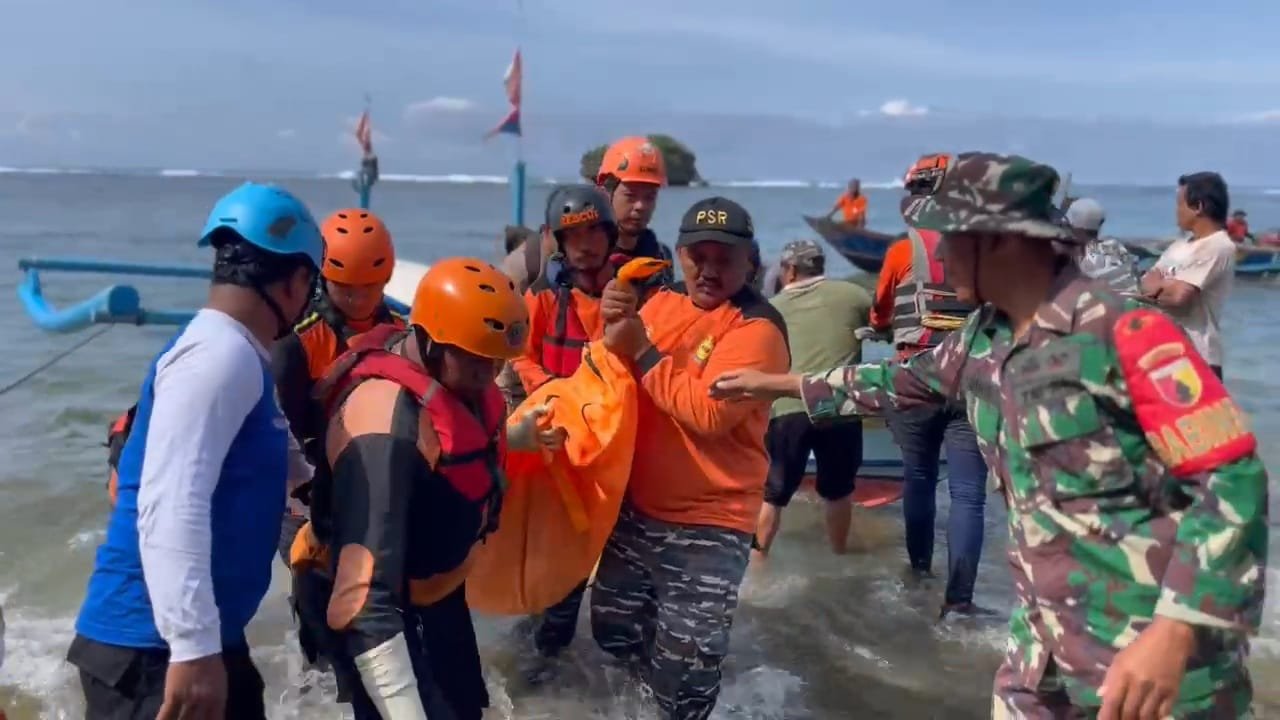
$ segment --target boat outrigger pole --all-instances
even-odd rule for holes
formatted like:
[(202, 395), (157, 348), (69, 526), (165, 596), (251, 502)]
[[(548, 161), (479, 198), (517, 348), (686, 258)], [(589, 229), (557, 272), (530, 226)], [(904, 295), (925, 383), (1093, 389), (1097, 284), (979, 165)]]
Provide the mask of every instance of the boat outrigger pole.
[(361, 209), (369, 209), (371, 192), (379, 177), (378, 168), (378, 159), (372, 148), (372, 130), (370, 113), (371, 97), (366, 93), (365, 98), (365, 109), (356, 125), (355, 136), (362, 149), (362, 157), (360, 169), (352, 182), (353, 188), (359, 196), (359, 205)]
[(353, 187), (359, 196), (359, 208), (367, 210), (370, 206), (370, 200), (372, 187), (378, 181), (378, 160), (376, 155), (369, 154), (362, 157), (360, 169), (352, 182)]
[(22, 258), (17, 265), (26, 274), (17, 289), (18, 297), (28, 315), (40, 330), (52, 333), (69, 333), (79, 331), (95, 324), (164, 325), (183, 325), (194, 316), (195, 310), (169, 309), (148, 309), (143, 306), (140, 294), (136, 288), (129, 284), (110, 285), (89, 298), (66, 308), (57, 309), (44, 298), (39, 271), (67, 272), (209, 279), (212, 271), (206, 267), (187, 265), (135, 263), (76, 258)]

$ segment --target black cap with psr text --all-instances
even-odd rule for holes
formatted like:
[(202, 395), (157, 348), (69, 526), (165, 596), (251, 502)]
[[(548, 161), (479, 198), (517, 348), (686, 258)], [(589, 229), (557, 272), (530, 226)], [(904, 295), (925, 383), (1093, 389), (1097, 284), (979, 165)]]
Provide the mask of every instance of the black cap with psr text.
[(735, 202), (726, 198), (717, 196), (698, 201), (684, 214), (679, 230), (676, 247), (684, 247), (703, 242), (716, 242), (751, 249), (755, 244), (753, 222), (748, 212), (741, 206)]

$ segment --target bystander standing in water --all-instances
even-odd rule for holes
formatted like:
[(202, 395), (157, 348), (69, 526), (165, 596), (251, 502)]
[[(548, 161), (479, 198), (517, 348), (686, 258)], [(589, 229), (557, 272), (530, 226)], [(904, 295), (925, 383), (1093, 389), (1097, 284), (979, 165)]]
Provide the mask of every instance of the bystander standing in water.
[[(906, 571), (908, 582), (932, 577), (937, 487), (940, 476), (940, 453), (947, 453), (947, 488), (951, 503), (948, 512), (948, 575), (941, 614), (982, 612), (972, 601), (984, 539), (987, 468), (962, 403), (886, 408), (885, 419), (903, 455), (904, 491), (902, 506), (909, 567)], [(948, 282), (939, 253), (940, 234), (912, 228), (888, 249), (877, 283), (870, 321), (872, 329), (890, 336), (898, 358), (904, 360), (937, 346), (962, 324), (975, 305), (959, 300)]]
[(1142, 293), (1177, 320), (1220, 379), (1223, 373), (1224, 349), (1221, 337), (1221, 318), (1234, 278), (1236, 247), (1226, 230), (1229, 201), (1228, 188), (1220, 174), (1213, 172), (1199, 172), (1179, 177), (1176, 199), (1176, 217), (1179, 228), (1190, 235), (1175, 241), (1167, 247), (1153, 268), (1142, 277), (1141, 286)]
[[(812, 425), (801, 401), (784, 397), (773, 404), (766, 438), (770, 463), (756, 534), (757, 556), (766, 556), (780, 528), (782, 513), (804, 478), (811, 453), (816, 461), (816, 491), (825, 500), (828, 543), (835, 554), (845, 553), (851, 522), (854, 480), (862, 459), (862, 427), (859, 421), (819, 428)], [(804, 373), (861, 361), (861, 342), (856, 335), (857, 330), (867, 324), (872, 301), (868, 292), (853, 283), (828, 280), (825, 276), (825, 256), (821, 247), (810, 240), (796, 240), (783, 247), (780, 265), (781, 291), (770, 299), (787, 326), (792, 373)]]

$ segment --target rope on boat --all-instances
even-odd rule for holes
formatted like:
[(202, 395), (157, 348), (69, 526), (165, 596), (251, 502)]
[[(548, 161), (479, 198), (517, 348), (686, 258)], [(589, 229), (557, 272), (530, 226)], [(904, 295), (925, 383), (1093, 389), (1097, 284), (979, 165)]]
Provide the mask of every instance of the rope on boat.
[(0, 397), (17, 388), (41, 373), (109, 331), (114, 326), (109, 324), (102, 327), (71, 346), (55, 355), (47, 361), (16, 380), (0, 388)]

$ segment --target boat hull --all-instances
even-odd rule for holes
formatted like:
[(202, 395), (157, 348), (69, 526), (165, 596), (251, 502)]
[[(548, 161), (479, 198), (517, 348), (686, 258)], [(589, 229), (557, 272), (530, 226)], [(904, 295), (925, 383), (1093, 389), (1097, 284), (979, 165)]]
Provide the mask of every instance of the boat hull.
[(867, 273), (878, 274), (882, 266), (888, 248), (900, 235), (887, 234), (861, 228), (856, 228), (825, 218), (804, 215), (805, 222), (835, 250), (850, 263)]
[[(1236, 277), (1258, 279), (1280, 274), (1280, 247), (1264, 247), (1242, 247), (1237, 250), (1235, 273)], [(1144, 272), (1154, 266), (1167, 243), (1163, 245), (1135, 242), (1123, 242), (1124, 246), (1137, 257), (1139, 269)]]

